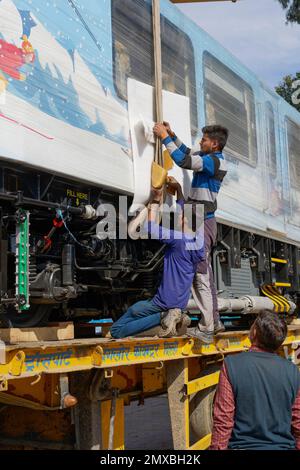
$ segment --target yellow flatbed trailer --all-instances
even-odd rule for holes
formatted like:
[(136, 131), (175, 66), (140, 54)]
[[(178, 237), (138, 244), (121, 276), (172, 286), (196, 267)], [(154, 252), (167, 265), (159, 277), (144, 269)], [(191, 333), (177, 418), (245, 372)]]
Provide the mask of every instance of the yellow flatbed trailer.
[[(204, 345), (188, 337), (160, 338), (128, 338), (121, 340), (97, 338), (50, 341), (18, 342), (14, 344), (0, 344), (0, 448), (13, 448), (121, 450), (125, 448), (124, 406), (129, 405), (131, 400), (141, 400), (167, 392), (168, 396), (174, 449), (204, 450), (210, 445), (211, 434), (203, 434), (203, 429), (199, 430), (197, 442), (191, 443), (191, 405), (197, 394), (200, 413), (211, 413), (211, 409), (202, 410), (201, 396), (205, 397), (207, 407), (209, 397), (211, 406), (214, 391), (219, 378), (219, 369), (226, 355), (248, 350), (250, 343), (247, 331), (233, 331), (217, 334), (212, 345)], [(297, 364), (300, 341), (300, 324), (289, 325), (287, 338), (279, 353)]]

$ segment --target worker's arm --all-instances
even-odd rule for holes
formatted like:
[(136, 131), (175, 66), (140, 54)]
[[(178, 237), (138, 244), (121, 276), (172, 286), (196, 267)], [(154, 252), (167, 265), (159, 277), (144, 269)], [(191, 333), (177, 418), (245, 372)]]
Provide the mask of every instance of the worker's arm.
[(166, 129), (168, 134), (171, 138), (179, 150), (183, 152), (185, 154), (191, 154), (191, 149), (186, 146), (177, 136), (173, 130), (171, 128), (169, 123), (167, 122), (163, 122), (163, 126), (164, 125)]
[(182, 190), (182, 188), (180, 184), (174, 177), (170, 176), (167, 179), (167, 189), (171, 188), (172, 189), (176, 191), (177, 203), (180, 203), (181, 205), (181, 201), (184, 205), (184, 196)]
[(153, 187), (152, 191), (151, 196), (148, 207), (148, 222), (155, 222), (157, 221), (158, 215), (159, 210), (162, 203), (163, 189), (154, 189)]
[[(160, 138), (168, 151), (171, 157), (176, 164), (182, 168), (188, 169), (194, 169), (197, 171), (201, 170), (200, 169), (200, 165), (196, 165), (196, 160), (191, 160), (194, 158), (190, 154), (186, 154), (182, 149), (177, 147), (177, 146), (173, 140), (169, 135), (167, 131), (165, 125), (157, 123), (154, 127), (153, 131), (156, 136)], [(195, 161), (194, 168), (193, 167), (192, 161)], [(200, 161), (197, 160), (198, 164)], [(199, 170), (195, 169), (198, 168), (199, 166)], [(187, 148), (184, 146), (185, 150)]]
[(296, 399), (292, 408), (292, 419), (291, 428), (292, 434), (295, 440), (297, 450), (300, 450), (300, 391), (299, 389)]
[(152, 196), (148, 206), (148, 219), (145, 224), (145, 229), (151, 237), (152, 239), (156, 239), (161, 241), (165, 244), (172, 244), (174, 241), (174, 231), (163, 227), (158, 224), (158, 217), (160, 206), (162, 202), (163, 190), (161, 189), (152, 189)]
[(226, 450), (231, 436), (234, 425), (235, 403), (234, 396), (231, 384), (229, 380), (225, 364), (223, 364), (221, 371), (214, 405), (213, 420), (213, 425), (212, 440), (210, 450)]
[(154, 134), (160, 138), (167, 149), (171, 157), (175, 163), (179, 166), (184, 169), (189, 169), (198, 172), (203, 172), (207, 174), (212, 177), (217, 175), (219, 171), (220, 167), (220, 159), (213, 155), (201, 156), (197, 154), (186, 153), (179, 148), (177, 146), (173, 140), (169, 135), (164, 125), (157, 123), (154, 127)]

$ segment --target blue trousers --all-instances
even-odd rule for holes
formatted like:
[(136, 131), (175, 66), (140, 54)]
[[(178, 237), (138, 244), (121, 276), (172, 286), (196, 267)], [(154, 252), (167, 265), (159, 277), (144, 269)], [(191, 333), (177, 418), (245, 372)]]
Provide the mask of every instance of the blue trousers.
[(113, 338), (117, 339), (126, 337), (131, 336), (159, 325), (161, 320), (161, 308), (157, 306), (153, 303), (152, 300), (140, 301), (129, 307), (125, 314), (113, 324), (110, 331)]

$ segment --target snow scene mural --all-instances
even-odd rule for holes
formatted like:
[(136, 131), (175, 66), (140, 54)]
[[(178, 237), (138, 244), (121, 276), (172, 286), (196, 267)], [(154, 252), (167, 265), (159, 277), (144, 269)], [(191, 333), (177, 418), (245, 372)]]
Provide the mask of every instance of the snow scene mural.
[(101, 9), (98, 0), (81, 1), (76, 0), (0, 0), (0, 96), (7, 91), (25, 100), (43, 112), (49, 115), (74, 126), (105, 137), (126, 146), (128, 142), (127, 110), (114, 93), (112, 81), (111, 33), (109, 15), (110, 1), (101, 0)]

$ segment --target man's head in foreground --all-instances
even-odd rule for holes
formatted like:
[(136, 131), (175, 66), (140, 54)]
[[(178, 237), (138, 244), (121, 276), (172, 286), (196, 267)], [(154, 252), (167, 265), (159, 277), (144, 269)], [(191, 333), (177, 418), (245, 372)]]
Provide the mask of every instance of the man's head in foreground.
[(270, 352), (274, 352), (281, 346), (285, 339), (287, 334), (287, 326), (285, 320), (279, 317), (278, 314), (268, 310), (265, 310), (260, 313), (250, 329), (250, 340), (252, 345), (266, 350)]

